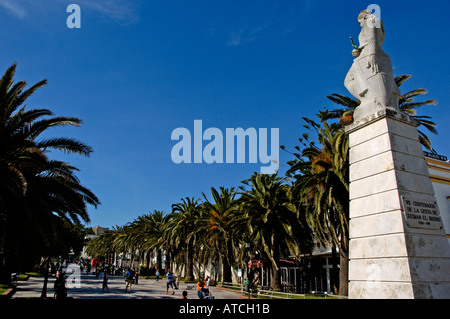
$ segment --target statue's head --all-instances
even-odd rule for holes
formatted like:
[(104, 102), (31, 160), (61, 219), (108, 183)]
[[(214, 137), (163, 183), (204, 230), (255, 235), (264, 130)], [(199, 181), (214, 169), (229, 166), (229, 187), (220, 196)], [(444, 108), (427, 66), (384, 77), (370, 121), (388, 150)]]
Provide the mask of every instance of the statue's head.
[(361, 28), (371, 28), (369, 29), (375, 28), (380, 29), (381, 32), (384, 33), (384, 29), (383, 24), (380, 18), (375, 14), (369, 9), (364, 9), (358, 16), (358, 21), (360, 24)]
[(365, 22), (367, 19), (375, 17), (375, 15), (369, 10), (366, 9), (362, 11), (361, 12), (358, 16), (358, 21), (361, 25), (362, 26)]

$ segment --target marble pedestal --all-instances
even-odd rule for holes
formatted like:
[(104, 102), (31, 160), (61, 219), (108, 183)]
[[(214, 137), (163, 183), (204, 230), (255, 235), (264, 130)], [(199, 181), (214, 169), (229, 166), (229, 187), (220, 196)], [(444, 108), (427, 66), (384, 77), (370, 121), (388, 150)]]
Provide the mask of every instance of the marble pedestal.
[(350, 229), (349, 264), (349, 298), (450, 298), (450, 248), (444, 233), (422, 149), (418, 139), (418, 134), (415, 122), (402, 113), (387, 109), (365, 117), (348, 126), (350, 157)]

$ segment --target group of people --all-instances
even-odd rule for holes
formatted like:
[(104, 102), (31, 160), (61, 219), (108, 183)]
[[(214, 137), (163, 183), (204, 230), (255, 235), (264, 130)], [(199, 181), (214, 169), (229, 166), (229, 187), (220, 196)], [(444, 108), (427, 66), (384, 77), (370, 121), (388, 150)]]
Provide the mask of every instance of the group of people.
[[(208, 275), (205, 280), (201, 277), (199, 279), (196, 286), (197, 286), (197, 295), (199, 299), (214, 299), (209, 289), (209, 286), (211, 282), (211, 279)], [(183, 291), (182, 294), (182, 298), (180, 299), (188, 299), (187, 296), (187, 291)]]
[(211, 279), (208, 275), (204, 281), (202, 277), (200, 277), (198, 282), (197, 283), (197, 290), (198, 298), (201, 299), (214, 299), (214, 298), (210, 292), (209, 290), (209, 286), (211, 282)]
[[(63, 299), (67, 297), (65, 273), (62, 271), (58, 271), (56, 275), (56, 279), (54, 283), (55, 299)], [(199, 299), (214, 299), (209, 290), (211, 279), (208, 275), (205, 280), (201, 276), (197, 284), (197, 295)], [(179, 277), (175, 275), (172, 271), (168, 270), (165, 275), (166, 279), (166, 294), (170, 293), (168, 288), (172, 288), (172, 295), (174, 295), (176, 289), (179, 289)], [(131, 292), (131, 288), (133, 284), (137, 284), (138, 279), (138, 275), (135, 269), (128, 268), (125, 277), (126, 286), (125, 289), (126, 292)], [(107, 291), (109, 292), (108, 283), (109, 276), (108, 272), (100, 268), (99, 271), (102, 282), (102, 292)], [(182, 299), (187, 299), (187, 291), (182, 291)], [(156, 275), (156, 280), (159, 280), (160, 273), (157, 270)]]
[[(208, 275), (204, 281), (202, 277), (200, 277), (197, 283), (197, 295), (199, 299), (215, 299), (212, 295), (209, 290), (209, 286), (211, 282), (211, 279)], [(176, 294), (174, 290), (179, 288), (179, 278), (172, 273), (169, 269), (166, 275), (166, 294), (170, 293), (169, 292), (169, 288), (172, 288), (172, 295)], [(187, 291), (182, 291), (182, 299), (187, 299)], [(159, 272), (157, 272), (156, 279), (158, 282), (159, 278)]]

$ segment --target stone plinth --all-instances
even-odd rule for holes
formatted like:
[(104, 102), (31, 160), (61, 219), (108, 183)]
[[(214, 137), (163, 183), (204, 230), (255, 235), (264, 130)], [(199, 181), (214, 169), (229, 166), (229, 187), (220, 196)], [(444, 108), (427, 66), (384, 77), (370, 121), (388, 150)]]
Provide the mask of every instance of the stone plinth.
[(350, 201), (349, 298), (450, 298), (450, 248), (444, 233), (443, 227), (435, 201), (433, 189), (421, 146), (419, 142), (416, 124), (409, 116), (389, 109), (385, 109), (359, 120), (348, 127), (350, 155)]

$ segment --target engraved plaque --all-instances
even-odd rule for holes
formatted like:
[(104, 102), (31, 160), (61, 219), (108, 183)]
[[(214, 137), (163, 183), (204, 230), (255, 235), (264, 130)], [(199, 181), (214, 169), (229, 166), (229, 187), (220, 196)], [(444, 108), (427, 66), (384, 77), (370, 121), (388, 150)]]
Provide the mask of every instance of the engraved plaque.
[(417, 228), (430, 229), (440, 229), (443, 227), (442, 222), (440, 215), (438, 206), (436, 201), (425, 201), (420, 199), (416, 199), (411, 197), (402, 197), (403, 211), (405, 216), (406, 222), (409, 227)]

